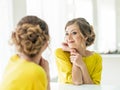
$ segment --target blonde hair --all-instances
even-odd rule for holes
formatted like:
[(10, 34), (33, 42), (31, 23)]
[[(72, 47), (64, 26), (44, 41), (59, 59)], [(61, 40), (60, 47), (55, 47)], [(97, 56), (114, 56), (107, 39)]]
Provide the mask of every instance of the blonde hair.
[(86, 46), (90, 46), (92, 43), (93, 45), (93, 43), (95, 39), (95, 34), (93, 28), (86, 20), (87, 19), (81, 18), (77, 18), (73, 19), (67, 22), (66, 26), (65, 27), (65, 31), (66, 29), (69, 25), (75, 24), (79, 26), (80, 31), (85, 38), (87, 38), (86, 43), (85, 41), (86, 45)]
[(49, 39), (48, 27), (46, 23), (44, 23), (46, 22), (42, 20), (35, 16), (27, 16), (23, 18), (22, 18), (20, 22), (18, 23), (17, 27), (13, 33), (12, 31), (12, 37), (11, 35), (12, 42), (16, 47), (17, 51), (21, 52), (30, 57), (33, 57), (38, 54), (43, 46)]

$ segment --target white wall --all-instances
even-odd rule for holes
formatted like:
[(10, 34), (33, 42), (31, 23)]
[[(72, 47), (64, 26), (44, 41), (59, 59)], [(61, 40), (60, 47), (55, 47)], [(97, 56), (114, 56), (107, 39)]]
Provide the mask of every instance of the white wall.
[(10, 50), (8, 40), (9, 40), (9, 36), (11, 32), (12, 28), (12, 16), (11, 18), (12, 14), (11, 10), (12, 11), (11, 5), (12, 7), (12, 3), (11, 0), (0, 0), (0, 13), (1, 11), (0, 16), (0, 58), (1, 56), (0, 63), (0, 81), (1, 79), (2, 73), (5, 67), (7, 62), (10, 55)]
[(116, 30), (117, 30), (116, 35), (117, 37), (116, 36), (117, 42), (117, 47), (120, 51), (120, 0), (116, 0)]
[(102, 76), (102, 80), (101, 84), (120, 84), (120, 55), (102, 55), (103, 61), (103, 69)]
[(12, 5), (13, 13), (12, 11), (13, 15), (13, 25), (16, 26), (16, 25), (21, 18), (26, 15), (26, 0), (12, 0)]

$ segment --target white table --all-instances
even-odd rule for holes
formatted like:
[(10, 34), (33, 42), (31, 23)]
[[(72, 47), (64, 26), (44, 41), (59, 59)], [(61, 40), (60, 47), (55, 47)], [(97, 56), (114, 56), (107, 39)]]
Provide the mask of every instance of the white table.
[(55, 82), (51, 82), (50, 84), (51, 88), (51, 90), (120, 90), (120, 85), (81, 85), (77, 86), (69, 84), (63, 84)]

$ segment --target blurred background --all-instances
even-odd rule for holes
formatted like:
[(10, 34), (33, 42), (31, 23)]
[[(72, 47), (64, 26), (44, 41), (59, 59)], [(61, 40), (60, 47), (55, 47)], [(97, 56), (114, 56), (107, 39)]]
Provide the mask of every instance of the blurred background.
[(102, 83), (104, 84), (108, 83), (109, 84), (114, 83), (117, 81), (115, 80), (120, 81), (120, 78), (117, 76), (120, 75), (119, 69), (120, 67), (120, 0), (0, 0), (0, 12), (1, 10), (0, 19), (0, 58), (1, 56), (0, 63), (0, 79), (7, 63), (10, 57), (14, 52), (14, 49), (10, 46), (8, 42), (10, 38), (10, 35), (12, 31), (16, 26), (16, 25), (20, 19), (26, 15), (35, 15), (44, 20), (48, 23), (49, 28), (49, 32), (51, 37), (49, 48), (44, 52), (43, 56), (49, 61), (50, 65), (50, 69), (51, 81), (57, 81), (57, 72), (54, 55), (54, 50), (59, 47), (61, 47), (61, 42), (65, 41), (64, 40), (64, 28), (67, 21), (73, 18), (77, 17), (81, 17), (86, 18), (87, 21), (92, 25), (93, 25), (96, 35), (96, 39), (94, 44), (90, 47), (88, 49), (97, 51), (98, 52), (102, 54), (103, 58), (103, 66)]

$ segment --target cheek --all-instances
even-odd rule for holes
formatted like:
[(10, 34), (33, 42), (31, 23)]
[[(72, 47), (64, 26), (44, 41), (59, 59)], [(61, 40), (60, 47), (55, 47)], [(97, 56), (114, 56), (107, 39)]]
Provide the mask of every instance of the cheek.
[(67, 42), (67, 38), (65, 36), (64, 38), (65, 42)]
[(78, 37), (75, 38), (75, 41), (79, 43), (81, 43), (82, 39), (82, 38), (78, 36)]
[(78, 47), (82, 45), (80, 44), (83, 44), (84, 43), (81, 37), (76, 37), (75, 42)]
[(77, 46), (83, 48), (85, 48), (86, 47), (85, 42), (85, 40), (83, 39), (78, 39), (77, 42)]

